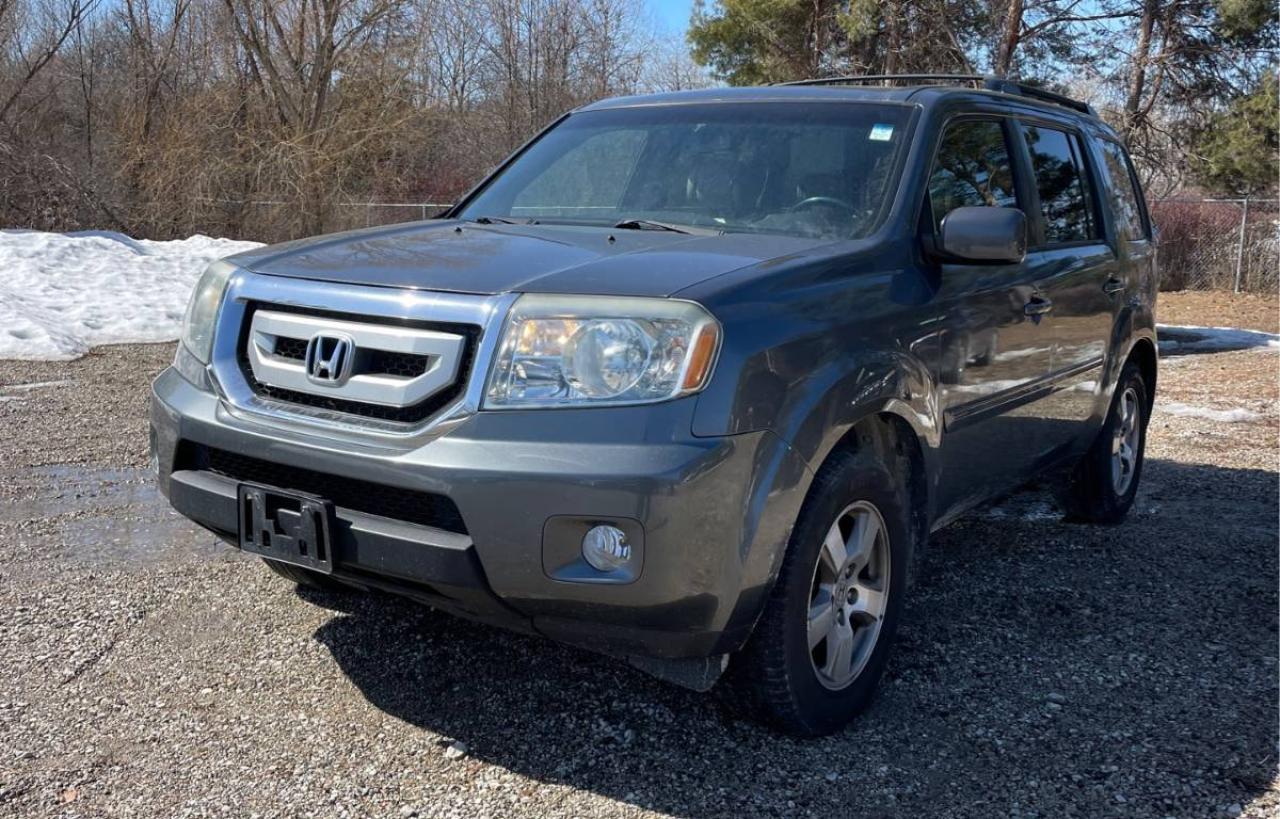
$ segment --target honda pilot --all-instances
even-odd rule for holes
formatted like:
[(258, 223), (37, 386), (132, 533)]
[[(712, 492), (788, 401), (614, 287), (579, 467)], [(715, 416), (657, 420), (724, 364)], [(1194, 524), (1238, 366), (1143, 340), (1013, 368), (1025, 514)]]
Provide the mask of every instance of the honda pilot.
[(1121, 139), (1084, 103), (996, 78), (849, 78), (761, 88), (721, 89), (605, 100), (561, 116), (440, 217), (263, 247), (213, 263), (194, 289), (174, 364), (153, 383), (151, 437), (160, 486), (174, 508), (292, 581), (313, 587), (388, 591), (461, 616), (611, 654), (659, 677), (703, 691), (718, 686), (752, 714), (785, 732), (812, 736), (838, 730), (868, 705), (902, 619), (910, 582), (931, 531), (1041, 475), (1058, 487), (1066, 516), (1107, 525), (1123, 519), (1137, 492), (1157, 374), (1155, 245), (1140, 186)]

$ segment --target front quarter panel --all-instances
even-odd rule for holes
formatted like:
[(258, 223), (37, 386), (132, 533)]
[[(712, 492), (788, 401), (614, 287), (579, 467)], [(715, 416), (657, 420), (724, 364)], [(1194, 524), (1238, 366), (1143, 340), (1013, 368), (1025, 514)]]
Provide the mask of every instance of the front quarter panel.
[(910, 424), (930, 461), (939, 439), (938, 404), (933, 371), (938, 349), (938, 329), (931, 305), (937, 282), (913, 259), (909, 244), (892, 243), (759, 276), (719, 295), (707, 294), (702, 299), (724, 325), (724, 343), (713, 381), (700, 397), (694, 419), (694, 434), (709, 436), (769, 430), (783, 438), (814, 470), (855, 423), (871, 414), (889, 412)]

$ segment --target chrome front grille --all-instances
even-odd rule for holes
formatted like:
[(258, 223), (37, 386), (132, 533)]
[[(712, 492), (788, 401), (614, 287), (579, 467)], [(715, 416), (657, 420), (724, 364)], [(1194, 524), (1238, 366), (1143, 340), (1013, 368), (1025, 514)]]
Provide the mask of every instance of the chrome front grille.
[[(313, 313), (285, 312), (263, 306), (253, 310), (244, 350), (254, 380), (262, 386), (354, 404), (366, 404), (400, 409), (415, 406), (457, 383), (468, 339), (464, 332), (447, 332), (415, 326), (349, 321)], [(341, 340), (344, 344), (330, 352), (323, 343), (330, 339)], [(329, 370), (330, 359), (342, 370)]]
[[(382, 350), (361, 350), (365, 357), (363, 372), (411, 377), (423, 375), (432, 362), (432, 358), (428, 355), (399, 353)], [(272, 352), (277, 356), (300, 363), (304, 362), (309, 343), (306, 339), (277, 336)]]
[[(239, 364), (246, 381), (255, 396), (308, 411), (317, 410), (406, 426), (424, 421), (459, 396), (469, 375), (480, 330), (479, 326), (422, 322), (388, 321), (255, 301), (246, 312), (247, 326), (239, 352)], [(349, 343), (350, 358), (339, 378), (317, 378), (307, 369), (315, 363), (317, 348), (324, 352), (323, 339), (343, 338)]]
[(229, 410), (246, 419), (300, 432), (315, 426), (327, 437), (377, 438), (382, 446), (408, 446), (431, 437), (479, 409), (485, 374), (513, 295), (485, 296), (360, 286), (264, 276), (243, 271), (233, 277), (219, 314), (211, 372)]

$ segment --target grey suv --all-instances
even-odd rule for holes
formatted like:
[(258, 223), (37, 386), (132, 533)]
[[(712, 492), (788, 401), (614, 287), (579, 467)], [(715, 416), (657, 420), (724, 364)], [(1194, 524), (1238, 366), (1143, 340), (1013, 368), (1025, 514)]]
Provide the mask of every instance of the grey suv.
[(176, 360), (153, 384), (152, 443), (161, 487), (175, 508), (302, 585), (387, 590), (450, 612), (622, 657), (653, 674), (702, 690), (720, 682), (736, 702), (783, 731), (812, 735), (837, 730), (868, 704), (902, 615), (909, 580), (931, 530), (1040, 474), (1056, 475), (1070, 517), (1111, 524), (1125, 516), (1137, 491), (1156, 376), (1154, 243), (1142, 193), (1121, 141), (1085, 104), (1006, 81), (979, 77), (864, 78), (606, 100), (572, 112), (552, 124), (439, 219), (327, 236), (254, 250), (211, 265), (193, 294)]

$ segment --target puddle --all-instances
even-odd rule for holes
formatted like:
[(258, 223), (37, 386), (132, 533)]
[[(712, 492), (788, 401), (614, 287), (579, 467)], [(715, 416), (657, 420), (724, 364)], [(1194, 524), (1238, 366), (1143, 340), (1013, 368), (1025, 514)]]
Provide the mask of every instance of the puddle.
[(0, 507), (0, 521), (16, 521), (55, 516), (111, 506), (164, 502), (155, 484), (153, 474), (147, 469), (113, 469), (93, 468), (74, 465), (59, 465), (18, 470), (3, 477), (6, 484), (28, 490), (24, 493), (34, 496)]
[(48, 552), (65, 561), (109, 567), (145, 566), (172, 562), (246, 559), (241, 553), (173, 511), (158, 490), (151, 472), (145, 469), (106, 469), (64, 465), (16, 471), (4, 476), (5, 482), (23, 489), (32, 497), (0, 507), (0, 521), (55, 520), (54, 532), (39, 535), (40, 526), (27, 536), (50, 541)]
[(117, 515), (95, 515), (66, 522), (61, 528), (58, 556), (70, 562), (107, 566), (142, 566), (185, 561), (217, 561), (242, 559), (242, 554), (208, 532), (196, 526), (166, 507), (151, 519), (128, 517), (123, 519)]

